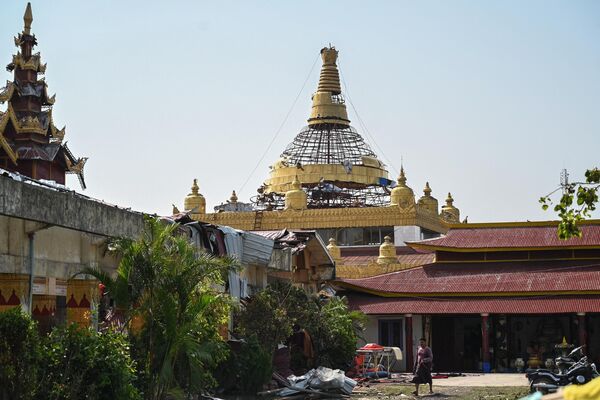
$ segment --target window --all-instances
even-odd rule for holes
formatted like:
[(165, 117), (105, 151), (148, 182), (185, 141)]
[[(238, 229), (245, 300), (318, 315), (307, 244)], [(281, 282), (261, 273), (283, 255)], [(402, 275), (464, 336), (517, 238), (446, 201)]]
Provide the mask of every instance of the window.
[(335, 238), (338, 245), (343, 246), (380, 245), (384, 240), (384, 236), (390, 236), (393, 243), (394, 233), (394, 227), (368, 227), (366, 228), (350, 228), (328, 229), (319, 229), (317, 231), (323, 241), (327, 243), (330, 238)]
[(389, 346), (398, 347), (403, 349), (403, 330), (402, 332), (403, 323), (402, 319), (396, 319), (394, 320), (379, 320), (379, 344), (383, 346)]

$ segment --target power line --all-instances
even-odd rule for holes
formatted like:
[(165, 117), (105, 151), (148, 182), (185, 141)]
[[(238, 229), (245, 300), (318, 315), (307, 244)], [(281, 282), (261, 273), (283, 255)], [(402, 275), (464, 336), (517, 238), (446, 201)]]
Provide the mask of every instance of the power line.
[(343, 85), (348, 98), (349, 102), (357, 117), (362, 129), (365, 131), (375, 146), (388, 164), (394, 171), (398, 176), (399, 172), (378, 144), (377, 142), (364, 123), (357, 110), (351, 98), (349, 90), (343, 75), (341, 66), (338, 60), (338, 66)]
[(285, 117), (280, 125), (272, 139), (257, 163), (248, 176), (240, 188), (239, 187), (238, 193), (241, 193), (251, 178), (266, 156), (277, 138), (288, 119), (296, 104), (299, 98), (303, 92), (306, 85), (311, 76), (317, 62), (320, 57), (320, 54), (318, 54), (314, 61), (312, 66), (301, 88), (293, 102)]

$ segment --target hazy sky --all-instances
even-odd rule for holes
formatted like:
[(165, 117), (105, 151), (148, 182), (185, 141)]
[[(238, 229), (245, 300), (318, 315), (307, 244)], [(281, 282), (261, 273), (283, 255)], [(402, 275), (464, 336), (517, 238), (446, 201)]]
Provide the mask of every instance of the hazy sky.
[[(240, 200), (246, 201), (268, 175), (268, 168), (306, 122), (310, 107), (310, 94), (316, 89), (320, 60), (284, 126), (246, 186), (241, 188), (285, 118), (322, 47), (330, 42), (340, 51), (339, 62), (352, 102), (376, 143), (367, 135), (351, 107), (349, 117), (387, 166), (393, 179), (403, 158), (409, 184), (419, 196), (427, 179), (441, 204), (450, 190), (463, 214), (470, 222), (551, 219), (555, 215), (540, 210), (537, 199), (558, 186), (560, 170), (567, 167), (573, 179), (582, 179), (583, 170), (600, 164), (600, 1), (254, 1), (33, 1), (34, 28), (43, 60), (48, 63), (46, 78), (51, 93), (58, 93), (53, 115), (58, 127), (67, 126), (66, 138), (75, 156), (90, 156), (86, 169), (87, 195), (140, 211), (170, 213), (172, 203), (181, 206), (195, 176), (210, 208), (228, 198), (233, 188), (239, 191)], [(25, 1), (1, 0), (0, 60), (7, 65), (16, 49), (11, 38), (21, 31)], [(1, 72), (0, 80), (13, 79), (8, 72)], [(73, 176), (67, 185), (80, 190)]]

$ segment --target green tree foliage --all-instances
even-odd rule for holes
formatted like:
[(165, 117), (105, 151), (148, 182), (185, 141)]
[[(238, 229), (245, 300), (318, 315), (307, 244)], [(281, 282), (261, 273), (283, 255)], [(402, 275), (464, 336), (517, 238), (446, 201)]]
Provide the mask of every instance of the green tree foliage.
[[(558, 228), (558, 237), (565, 240), (574, 237), (581, 237), (581, 231), (578, 224), (585, 219), (591, 217), (591, 212), (595, 211), (598, 201), (598, 192), (600, 188), (600, 169), (594, 168), (585, 172), (586, 181), (565, 184), (558, 189), (546, 196), (540, 198), (539, 202), (542, 204), (542, 208), (546, 210), (554, 204), (553, 211), (557, 212), (560, 222)], [(561, 188), (563, 193), (559, 200), (555, 205), (550, 197)]]
[(18, 307), (8, 311), (0, 312), (0, 399), (5, 400), (37, 399), (64, 400), (88, 399), (93, 400), (111, 399), (120, 400), (138, 400), (140, 396), (133, 384), (135, 377), (135, 366), (129, 355), (129, 345), (124, 334), (112, 332), (101, 333), (72, 325), (68, 328), (57, 328), (47, 337), (40, 337), (35, 322)]
[(272, 356), (258, 342), (256, 336), (252, 336), (245, 341), (239, 343), (239, 348), (230, 352), (226, 361), (219, 366), (217, 376), (219, 387), (230, 393), (254, 394), (260, 391), (265, 383), (270, 381), (272, 374)]
[(39, 386), (39, 398), (51, 400), (72, 400), (79, 399), (102, 400), (132, 400), (141, 398), (133, 383), (135, 379), (135, 366), (129, 355), (129, 345), (124, 334), (109, 331), (101, 333), (72, 324), (66, 328), (57, 328), (52, 331), (47, 339), (44, 352), (43, 377)]
[(21, 400), (34, 398), (36, 385), (40, 376), (39, 368), (42, 354), (40, 340), (35, 322), (27, 315), (22, 312), (21, 308), (17, 307), (0, 313), (0, 400)]
[(346, 369), (351, 363), (355, 352), (358, 336), (364, 328), (365, 317), (362, 313), (349, 310), (344, 298), (333, 297), (328, 299), (320, 299), (315, 296), (311, 296), (301, 289), (288, 283), (274, 283), (252, 297), (246, 306), (239, 313), (236, 320), (238, 324), (237, 331), (242, 337), (249, 337), (255, 335), (264, 349), (272, 354), (279, 343), (284, 343), (292, 335), (292, 326), (297, 325), (309, 333), (313, 342), (315, 353), (314, 365), (304, 365), (305, 368), (320, 365), (332, 368)]
[(218, 286), (223, 284), (227, 272), (234, 264), (233, 260), (226, 258), (216, 258), (193, 247), (185, 236), (180, 235), (176, 224), (166, 224), (154, 219), (148, 219), (146, 230), (138, 241), (120, 239), (109, 245), (120, 258), (116, 276), (112, 277), (99, 269), (87, 269), (81, 272), (93, 275), (104, 284), (109, 295), (114, 298), (117, 307), (125, 316), (127, 320), (135, 319), (142, 322), (139, 331), (131, 332), (134, 358), (138, 365), (139, 387), (146, 399), (164, 399), (167, 395), (196, 394), (215, 384), (211, 372), (226, 355), (226, 347), (219, 333), (219, 326), (227, 323), (230, 302), (227, 296), (219, 292)]
[(317, 365), (346, 370), (351, 364), (355, 353), (358, 336), (364, 329), (366, 318), (363, 314), (357, 311), (350, 311), (344, 299), (337, 297), (332, 297), (326, 301), (322, 302), (319, 311), (317, 320), (312, 324), (311, 328), (313, 331), (313, 341), (315, 348)]

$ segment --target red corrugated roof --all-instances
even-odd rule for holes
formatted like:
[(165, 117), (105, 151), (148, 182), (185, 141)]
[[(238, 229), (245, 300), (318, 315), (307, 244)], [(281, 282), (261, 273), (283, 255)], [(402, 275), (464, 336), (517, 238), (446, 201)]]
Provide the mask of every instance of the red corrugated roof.
[(368, 278), (338, 280), (343, 285), (366, 291), (400, 295), (422, 293), (432, 294), (477, 293), (579, 291), (600, 291), (600, 260), (579, 260), (577, 261), (543, 261), (488, 263), (447, 264), (437, 263)]
[(513, 298), (439, 298), (435, 299), (427, 298), (386, 298), (371, 296), (352, 295), (349, 299), (350, 307), (361, 311), (366, 314), (478, 314), (483, 313), (498, 314), (540, 314), (561, 313), (600, 312), (600, 296), (576, 296)]
[(585, 247), (600, 247), (600, 225), (581, 225), (582, 237), (565, 240), (560, 240), (557, 235), (557, 222), (556, 225), (538, 226), (519, 226), (515, 227), (507, 226), (466, 228), (451, 228), (444, 237), (415, 242), (407, 243), (418, 247), (438, 247), (452, 249), (458, 249), (525, 248), (549, 247), (556, 248)]

